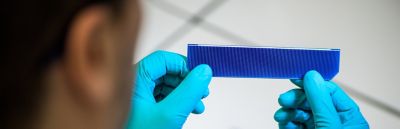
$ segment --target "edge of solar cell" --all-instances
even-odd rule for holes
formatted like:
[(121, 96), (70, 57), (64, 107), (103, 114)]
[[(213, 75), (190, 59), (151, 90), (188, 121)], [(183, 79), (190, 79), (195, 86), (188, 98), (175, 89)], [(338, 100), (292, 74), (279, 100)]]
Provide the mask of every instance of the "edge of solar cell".
[(316, 70), (321, 73), (325, 80), (331, 80), (339, 71), (340, 49), (316, 48), (300, 48), (278, 47), (247, 46), (231, 45), (227, 46), (221, 45), (195, 44), (188, 44), (188, 67), (191, 69), (200, 64), (208, 64), (213, 70), (213, 77), (230, 77), (253, 78), (263, 78), (286, 79), (301, 79), (308, 70)]
[(297, 47), (284, 47), (268, 46), (253, 46), (237, 45), (220, 45), (204, 44), (188, 44), (188, 48), (190, 46), (209, 47), (228, 47), (245, 48), (266, 48), (279, 49), (283, 49), (300, 50), (318, 50), (335, 51), (340, 51), (340, 49), (338, 48), (313, 48)]

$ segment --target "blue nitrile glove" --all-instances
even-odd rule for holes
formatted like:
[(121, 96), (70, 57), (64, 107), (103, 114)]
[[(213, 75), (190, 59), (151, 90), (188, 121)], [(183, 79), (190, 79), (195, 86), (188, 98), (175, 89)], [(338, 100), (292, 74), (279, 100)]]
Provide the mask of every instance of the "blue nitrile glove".
[(186, 57), (173, 53), (162, 51), (158, 51), (146, 57), (137, 64), (136, 77), (131, 114), (127, 122), (126, 129), (180, 129), (183, 125), (190, 113), (201, 114), (204, 110), (204, 106), (201, 99), (206, 97), (209, 93), (208, 88), (212, 75), (212, 69), (207, 65), (199, 65), (191, 71), (188, 70), (186, 63)]
[(279, 96), (279, 104), (283, 107), (275, 113), (274, 119), (279, 123), (279, 129), (369, 129), (369, 125), (361, 113), (356, 103), (336, 84), (330, 81), (325, 81), (319, 73), (315, 71), (309, 71), (305, 76), (303, 80), (290, 80), (303, 89), (293, 89)]

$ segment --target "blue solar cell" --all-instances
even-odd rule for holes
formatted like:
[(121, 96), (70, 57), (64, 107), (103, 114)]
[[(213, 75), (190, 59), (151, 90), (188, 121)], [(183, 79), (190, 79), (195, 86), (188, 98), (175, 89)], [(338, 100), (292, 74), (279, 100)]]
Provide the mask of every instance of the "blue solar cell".
[(188, 58), (188, 67), (191, 69), (200, 64), (207, 64), (212, 68), (214, 77), (230, 77), (253, 78), (263, 78), (286, 79), (301, 79), (308, 70), (316, 70), (323, 76), (325, 80), (331, 80), (339, 71), (340, 49), (304, 48), (265, 47), (247, 46), (221, 46), (215, 45), (193, 44), (189, 44), (187, 56)]

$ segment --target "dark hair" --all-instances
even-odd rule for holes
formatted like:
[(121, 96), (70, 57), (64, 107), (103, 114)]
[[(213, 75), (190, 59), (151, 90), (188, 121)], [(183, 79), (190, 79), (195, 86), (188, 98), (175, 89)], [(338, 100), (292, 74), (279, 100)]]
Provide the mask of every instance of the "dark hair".
[(35, 116), (38, 110), (40, 101), (46, 92), (46, 88), (42, 83), (43, 72), (52, 61), (62, 56), (64, 47), (64, 41), (71, 21), (76, 14), (84, 8), (90, 5), (98, 3), (105, 3), (111, 6), (117, 12), (121, 2), (120, 0), (42, 0), (38, 1), (34, 0), (6, 0), (1, 2), (1, 11), (2, 20), (0, 21), (1, 31), (0, 48), (2, 76), (0, 80), (0, 97), (1, 101), (0, 116), (0, 129), (15, 128), (25, 128), (29, 127), (28, 121), (32, 121), (32, 117)]

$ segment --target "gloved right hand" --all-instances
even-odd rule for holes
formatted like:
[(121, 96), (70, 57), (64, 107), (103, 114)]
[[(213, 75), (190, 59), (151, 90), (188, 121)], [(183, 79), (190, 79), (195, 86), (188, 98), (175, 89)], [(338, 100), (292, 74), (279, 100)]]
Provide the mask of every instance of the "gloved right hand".
[(293, 89), (279, 96), (279, 104), (283, 107), (275, 113), (274, 119), (279, 123), (279, 129), (353, 129), (369, 129), (369, 125), (361, 113), (356, 103), (336, 84), (330, 81), (325, 81), (319, 73), (315, 71), (308, 71), (303, 80), (292, 80), (293, 83), (302, 88), (303, 89)]
[(133, 98), (133, 102), (130, 117), (127, 122), (126, 129), (180, 129), (183, 125), (190, 113), (201, 114), (204, 110), (204, 106), (201, 100), (209, 94), (208, 90), (208, 86), (211, 80), (212, 74), (211, 68), (207, 65), (200, 65), (190, 71), (188, 70), (185, 57), (181, 55), (164, 51), (158, 51), (146, 57), (137, 64), (135, 87)]

